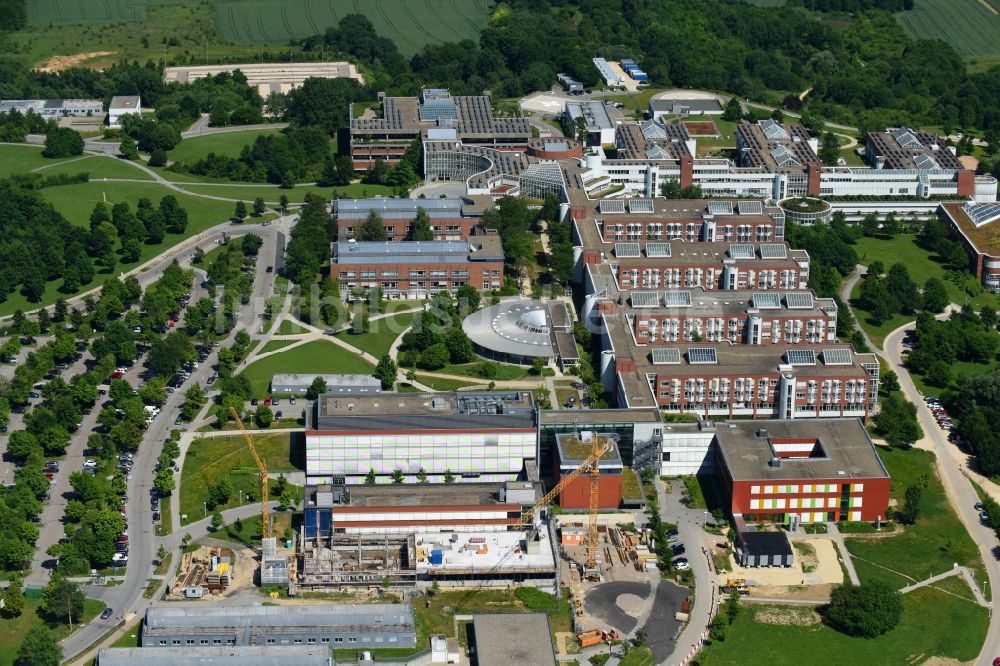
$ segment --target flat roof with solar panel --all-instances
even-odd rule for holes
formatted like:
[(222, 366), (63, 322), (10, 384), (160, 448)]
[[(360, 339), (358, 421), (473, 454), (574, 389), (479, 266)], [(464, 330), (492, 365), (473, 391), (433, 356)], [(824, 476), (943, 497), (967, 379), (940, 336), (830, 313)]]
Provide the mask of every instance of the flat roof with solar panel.
[(639, 308), (648, 308), (657, 307), (659, 304), (659, 294), (654, 291), (632, 291), (629, 296), (632, 307)]
[(649, 199), (633, 199), (628, 201), (629, 212), (635, 214), (652, 214), (654, 211), (653, 201)]
[(667, 258), (671, 257), (671, 247), (669, 243), (651, 242), (647, 243), (645, 248), (647, 257), (654, 258)]
[(737, 203), (738, 214), (743, 215), (763, 215), (763, 202), (756, 200), (742, 200)]
[(934, 171), (939, 170), (959, 170), (964, 168), (945, 140), (936, 133), (901, 127), (888, 129), (878, 132), (869, 132), (866, 136), (866, 157), (871, 165), (878, 168)]
[(963, 207), (963, 210), (972, 222), (977, 228), (991, 223), (1000, 219), (1000, 203), (986, 203), (970, 202)]
[(853, 360), (851, 350), (843, 347), (838, 349), (825, 349), (821, 352), (824, 365), (853, 365)]
[(762, 292), (760, 293), (754, 293), (751, 300), (752, 307), (759, 309), (777, 309), (781, 308), (780, 295), (775, 292)]
[(733, 244), (728, 246), (728, 253), (731, 258), (738, 259), (752, 259), (756, 257), (754, 246), (750, 244)]
[(761, 259), (783, 259), (787, 258), (787, 248), (785, 244), (775, 243), (768, 243), (759, 245), (759, 251)]
[(651, 355), (651, 362), (655, 365), (679, 365), (681, 362), (681, 356), (679, 348), (653, 348), (650, 353)]
[(692, 305), (692, 295), (690, 291), (678, 290), (664, 291), (662, 295), (664, 307), (688, 307)]
[(692, 348), (687, 351), (688, 359), (689, 364), (717, 364), (718, 360), (715, 348)]
[(813, 296), (811, 292), (789, 292), (785, 294), (785, 303), (787, 308), (792, 309), (812, 309), (814, 306)]
[(615, 245), (614, 252), (616, 257), (627, 258), (637, 258), (641, 256), (640, 247), (639, 243), (616, 243)]
[(623, 214), (626, 212), (625, 205), (625, 201), (620, 199), (604, 199), (599, 202), (598, 209), (601, 214)]
[(707, 212), (711, 215), (731, 215), (734, 213), (732, 201), (709, 201), (707, 205)]
[(793, 366), (812, 366), (816, 364), (816, 356), (814, 350), (802, 349), (791, 349), (785, 352), (785, 356), (788, 363)]
[[(947, 226), (952, 226), (959, 233), (963, 246), (982, 257), (982, 261), (976, 261), (978, 276), (985, 282), (995, 270), (989, 270), (1000, 255), (1000, 203), (980, 203), (970, 202), (965, 204), (955, 203), (942, 203), (939, 210), (947, 216), (948, 220), (943, 220)], [(987, 283), (988, 288), (996, 290), (995, 284)]]

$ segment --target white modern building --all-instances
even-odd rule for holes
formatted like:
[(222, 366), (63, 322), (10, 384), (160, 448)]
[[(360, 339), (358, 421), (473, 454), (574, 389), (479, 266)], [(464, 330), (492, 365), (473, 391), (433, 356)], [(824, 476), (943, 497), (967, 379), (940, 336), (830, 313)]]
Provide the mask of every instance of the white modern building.
[(441, 483), (450, 474), (455, 481), (515, 481), (528, 459), (537, 459), (537, 415), (531, 392), (481, 392), (419, 394), (388, 393), (350, 396), (325, 395), (316, 401), (306, 427), (307, 484), (363, 484), (371, 471), (379, 483), (390, 483), (401, 474), (404, 482), (417, 483), (422, 469), (428, 481)]
[(108, 114), (108, 125), (113, 128), (121, 127), (122, 117), (129, 114), (141, 114), (141, 98), (138, 96), (114, 96), (111, 101)]

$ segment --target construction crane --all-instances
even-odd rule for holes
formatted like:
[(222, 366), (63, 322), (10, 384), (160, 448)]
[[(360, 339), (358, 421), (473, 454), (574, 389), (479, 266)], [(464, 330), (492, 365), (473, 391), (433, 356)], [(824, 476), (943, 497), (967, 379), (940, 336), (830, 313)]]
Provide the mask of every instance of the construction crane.
[(580, 465), (570, 472), (562, 476), (559, 481), (542, 499), (533, 506), (521, 512), (520, 525), (530, 525), (537, 512), (548, 505), (569, 483), (584, 473), (588, 473), (590, 478), (588, 527), (587, 568), (593, 568), (596, 564), (596, 559), (598, 551), (598, 536), (597, 513), (599, 493), (599, 463), (602, 456), (612, 448), (611, 440), (594, 435), (590, 455)]
[(252, 455), (257, 465), (260, 474), (261, 490), (261, 499), (262, 507), (261, 511), (262, 523), (262, 535), (263, 539), (268, 539), (271, 535), (269, 511), (269, 487), (268, 472), (265, 464), (258, 454), (251, 435), (245, 427), (235, 407), (230, 406), (230, 412), (242, 433)]

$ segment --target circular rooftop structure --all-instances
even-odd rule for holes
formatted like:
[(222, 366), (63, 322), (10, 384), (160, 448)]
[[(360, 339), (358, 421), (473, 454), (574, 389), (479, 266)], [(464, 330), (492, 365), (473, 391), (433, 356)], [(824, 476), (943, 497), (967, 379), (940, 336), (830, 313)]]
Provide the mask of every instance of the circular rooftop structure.
[(784, 212), (788, 220), (801, 224), (809, 224), (819, 221), (828, 221), (831, 215), (831, 205), (819, 198), (809, 197), (796, 197), (783, 200), (778, 204)]
[(462, 323), (462, 328), (472, 342), (477, 353), (483, 357), (502, 362), (520, 364), (531, 364), (534, 358), (552, 359), (555, 355), (551, 333), (552, 328), (547, 309), (540, 300), (517, 300), (504, 302), (480, 310), (469, 315)]

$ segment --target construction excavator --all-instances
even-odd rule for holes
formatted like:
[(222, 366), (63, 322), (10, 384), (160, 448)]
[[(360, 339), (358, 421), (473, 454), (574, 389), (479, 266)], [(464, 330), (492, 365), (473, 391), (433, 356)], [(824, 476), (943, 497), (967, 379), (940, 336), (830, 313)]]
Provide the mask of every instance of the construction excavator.
[(254, 444), (253, 438), (244, 425), (237, 411), (234, 407), (230, 406), (230, 411), (232, 416), (239, 428), (246, 442), (258, 468), (260, 474), (261, 496), (261, 501), (262, 535), (263, 539), (268, 539), (271, 535), (271, 527), (269, 505), (269, 481), (267, 467), (263, 460), (259, 455)]

